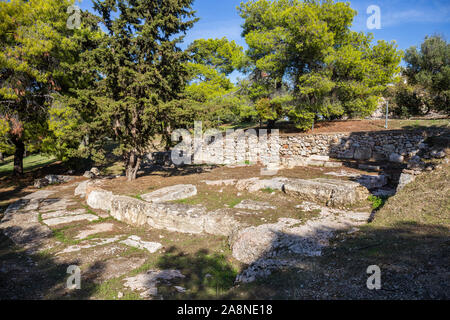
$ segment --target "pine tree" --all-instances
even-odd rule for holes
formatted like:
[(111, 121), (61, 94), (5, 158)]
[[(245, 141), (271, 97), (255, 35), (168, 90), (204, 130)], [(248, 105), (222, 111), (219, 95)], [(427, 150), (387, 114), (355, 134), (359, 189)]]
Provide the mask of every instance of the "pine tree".
[(100, 65), (96, 66), (101, 77), (91, 95), (97, 109), (97, 119), (92, 123), (103, 123), (103, 128), (97, 128), (97, 132), (112, 138), (118, 143), (116, 153), (122, 155), (125, 161), (127, 180), (134, 180), (151, 141), (156, 136), (167, 135), (177, 125), (178, 117), (184, 113), (180, 104), (188, 75), (185, 65), (189, 55), (176, 46), (182, 41), (183, 35), (196, 21), (191, 6), (193, 0), (113, 0), (103, 1), (95, 0), (94, 9), (101, 15), (101, 21), (107, 29), (107, 34), (98, 49), (93, 53)]
[(25, 149), (25, 143), (37, 140), (48, 132), (46, 125), (49, 108), (53, 102), (55, 93), (63, 93), (73, 86), (70, 75), (64, 72), (63, 64), (74, 62), (79, 51), (74, 35), (79, 34), (83, 30), (70, 30), (67, 26), (68, 16), (67, 9), (75, 2), (71, 0), (14, 0), (7, 2), (0, 2), (0, 71), (0, 118), (8, 129), (5, 140), (14, 146), (15, 151), (13, 175), (23, 175), (23, 160)]

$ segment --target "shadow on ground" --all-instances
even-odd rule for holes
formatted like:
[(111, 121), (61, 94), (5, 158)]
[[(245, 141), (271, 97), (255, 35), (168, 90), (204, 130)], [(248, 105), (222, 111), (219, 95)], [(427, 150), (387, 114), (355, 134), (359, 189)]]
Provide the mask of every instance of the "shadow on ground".
[[(234, 297), (245, 299), (446, 299), (450, 298), (450, 247), (449, 228), (435, 225), (427, 225), (410, 222), (400, 222), (389, 228), (374, 227), (370, 225), (364, 227), (357, 233), (350, 235), (344, 233), (340, 234), (324, 252), (322, 257), (298, 257), (299, 267), (290, 268), (275, 272), (270, 276), (253, 283), (240, 285), (232, 290)], [(370, 265), (378, 265), (381, 270), (381, 281), (382, 286), (380, 290), (368, 290), (366, 283), (369, 276), (366, 271)]]

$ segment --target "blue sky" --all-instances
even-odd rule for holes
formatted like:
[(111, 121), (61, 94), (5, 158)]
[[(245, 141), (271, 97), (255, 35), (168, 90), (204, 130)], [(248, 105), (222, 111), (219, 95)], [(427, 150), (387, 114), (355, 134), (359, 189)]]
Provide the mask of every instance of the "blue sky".
[[(357, 10), (358, 14), (354, 21), (352, 29), (356, 31), (372, 32), (375, 40), (382, 39), (389, 41), (395, 40), (399, 48), (403, 50), (413, 45), (419, 45), (423, 40), (425, 36), (438, 33), (442, 35), (448, 40), (450, 32), (450, 0), (444, 0), (361, 0), (359, 1), (350, 1), (352, 9)], [(196, 16), (201, 19), (188, 33), (185, 39), (184, 48), (192, 41), (199, 38), (221, 38), (225, 36), (230, 40), (234, 40), (239, 44), (246, 47), (244, 39), (240, 37), (242, 20), (238, 14), (236, 8), (242, 0), (194, 0), (194, 8), (197, 12)], [(377, 5), (381, 11), (381, 29), (368, 29), (366, 23), (369, 16), (366, 11), (370, 5)], [(81, 9), (90, 9), (92, 5), (91, 0), (81, 0)], [(235, 81), (236, 74), (231, 76)]]

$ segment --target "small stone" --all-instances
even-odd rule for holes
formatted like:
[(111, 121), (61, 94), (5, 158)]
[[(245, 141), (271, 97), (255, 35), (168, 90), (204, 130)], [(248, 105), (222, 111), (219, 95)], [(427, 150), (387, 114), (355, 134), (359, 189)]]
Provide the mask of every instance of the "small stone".
[(120, 300), (123, 296), (123, 293), (122, 292), (118, 292), (118, 296), (117, 296)]
[(83, 175), (83, 177), (90, 178), (88, 179), (93, 179), (95, 176), (92, 172), (88, 171), (86, 171)]
[(99, 176), (100, 174), (100, 170), (96, 167), (92, 167), (94, 168), (91, 168), (90, 172), (96, 176)]
[(397, 163), (402, 163), (404, 159), (404, 157), (403, 156), (396, 153), (391, 153), (389, 157), (389, 161)]

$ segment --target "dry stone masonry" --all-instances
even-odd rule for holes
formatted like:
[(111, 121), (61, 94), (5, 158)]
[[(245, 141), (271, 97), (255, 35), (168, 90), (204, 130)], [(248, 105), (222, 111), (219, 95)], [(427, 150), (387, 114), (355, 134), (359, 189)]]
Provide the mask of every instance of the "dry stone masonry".
[[(343, 133), (301, 134), (290, 135), (269, 136), (267, 143), (259, 144), (257, 136), (251, 134), (245, 135), (244, 143), (237, 143), (239, 137), (243, 137), (238, 132), (230, 138), (211, 142), (196, 152), (195, 156), (206, 163), (228, 165), (260, 162), (266, 165), (277, 162), (285, 167), (308, 166), (340, 167), (342, 163), (330, 161), (330, 158), (339, 159), (370, 160), (386, 160), (394, 162), (403, 162), (417, 154), (421, 149), (425, 148), (424, 141), (429, 137), (440, 135), (448, 130), (444, 128), (430, 128), (421, 130), (398, 130), (371, 132)], [(170, 164), (171, 152), (159, 152), (148, 155), (150, 160), (158, 164)], [(439, 154), (442, 158), (446, 154)]]

